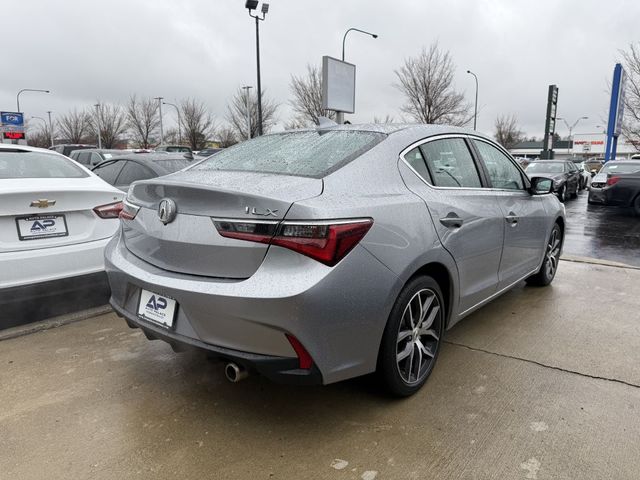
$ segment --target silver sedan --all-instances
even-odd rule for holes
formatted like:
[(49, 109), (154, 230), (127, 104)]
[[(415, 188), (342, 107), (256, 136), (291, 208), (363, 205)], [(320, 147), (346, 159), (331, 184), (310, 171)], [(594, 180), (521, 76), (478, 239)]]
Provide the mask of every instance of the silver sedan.
[(149, 338), (165, 340), (177, 350), (197, 346), (226, 361), (225, 373), (234, 382), (253, 371), (282, 382), (327, 384), (377, 371), (383, 384), (396, 395), (411, 395), (424, 384), (436, 361), (445, 330), (523, 280), (534, 285), (548, 285), (556, 274), (565, 228), (564, 208), (551, 193), (552, 180), (539, 177), (529, 178), (502, 147), (475, 132), (452, 127), (424, 125), (350, 125), (278, 133), (243, 142), (181, 172), (132, 184), (121, 215), (121, 229), (106, 248), (106, 266), (112, 290), (112, 307), (133, 327), (140, 327)]

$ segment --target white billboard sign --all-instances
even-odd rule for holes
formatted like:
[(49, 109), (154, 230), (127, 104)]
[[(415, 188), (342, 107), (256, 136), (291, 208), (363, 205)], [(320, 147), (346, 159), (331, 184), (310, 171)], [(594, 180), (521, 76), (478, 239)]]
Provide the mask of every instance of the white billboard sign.
[(355, 113), (355, 81), (356, 69), (355, 65), (327, 56), (323, 56), (322, 81), (322, 96), (323, 108), (340, 112), (351, 113)]

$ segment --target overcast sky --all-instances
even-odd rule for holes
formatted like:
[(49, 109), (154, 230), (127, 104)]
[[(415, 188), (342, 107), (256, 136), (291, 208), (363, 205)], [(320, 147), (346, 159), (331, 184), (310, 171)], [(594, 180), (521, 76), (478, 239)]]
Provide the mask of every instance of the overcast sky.
[[(347, 39), (346, 60), (357, 64), (356, 114), (346, 116), (353, 124), (389, 114), (399, 121), (403, 95), (394, 88), (395, 72), (406, 56), (412, 56), (435, 41), (450, 52), (456, 66), (456, 87), (473, 103), (474, 79), (465, 71), (470, 68), (479, 76), (480, 86), (478, 129), (491, 135), (496, 114), (513, 112), (528, 135), (542, 136), (548, 84), (559, 85), (558, 115), (572, 122), (583, 114), (591, 118), (577, 127), (576, 132), (594, 132), (608, 112), (607, 86), (620, 51), (638, 38), (639, 1), (567, 0), (560, 1), (472, 0), (376, 0), (271, 0), (266, 22), (260, 22), (262, 83), (267, 95), (282, 105), (277, 113), (280, 125), (290, 118), (289, 83), (291, 74), (304, 74), (306, 63), (320, 64), (323, 54), (340, 58), (342, 35), (347, 28), (356, 27), (378, 33), (378, 40), (352, 32)], [(206, 103), (220, 122), (224, 117), (228, 99), (240, 85), (256, 85), (255, 28), (244, 7), (244, 0), (24, 0), (4, 11), (0, 110), (15, 110), (17, 92), (23, 88), (51, 89), (52, 95), (27, 92), (21, 95), (21, 108), (27, 115), (45, 117), (48, 109), (57, 114), (75, 107), (88, 107), (99, 101), (124, 102), (130, 94), (162, 96), (171, 102), (191, 96)], [(166, 110), (165, 123), (174, 121), (174, 110)], [(568, 134), (562, 121), (557, 128), (562, 136)]]

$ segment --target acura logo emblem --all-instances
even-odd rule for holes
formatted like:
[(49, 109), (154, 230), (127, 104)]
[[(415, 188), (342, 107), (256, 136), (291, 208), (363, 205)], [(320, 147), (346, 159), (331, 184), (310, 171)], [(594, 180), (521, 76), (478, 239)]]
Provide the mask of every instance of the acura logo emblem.
[(177, 212), (177, 208), (176, 204), (173, 200), (169, 199), (163, 199), (160, 203), (158, 209), (158, 216), (161, 222), (166, 225), (174, 220), (176, 216)]

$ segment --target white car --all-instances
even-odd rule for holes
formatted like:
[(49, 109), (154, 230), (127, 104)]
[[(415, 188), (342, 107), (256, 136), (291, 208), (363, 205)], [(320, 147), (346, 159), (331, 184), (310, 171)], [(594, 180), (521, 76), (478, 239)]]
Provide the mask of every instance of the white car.
[(56, 152), (22, 145), (0, 144), (0, 307), (24, 296), (24, 290), (32, 292), (34, 297), (55, 293), (55, 282), (64, 279), (74, 279), (79, 287), (106, 281), (103, 256), (106, 244), (118, 228), (123, 193), (72, 160)]

